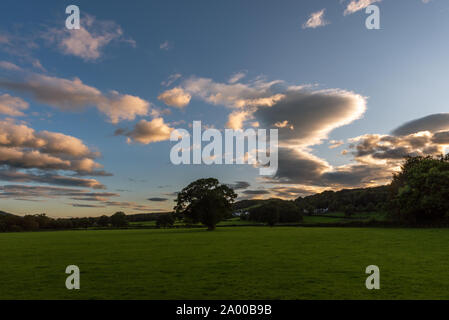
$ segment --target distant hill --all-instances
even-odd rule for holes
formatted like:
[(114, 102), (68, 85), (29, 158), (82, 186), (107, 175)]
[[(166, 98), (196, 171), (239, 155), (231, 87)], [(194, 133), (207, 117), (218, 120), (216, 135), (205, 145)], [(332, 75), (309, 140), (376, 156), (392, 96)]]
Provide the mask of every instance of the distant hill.
[(5, 212), (0, 210), (0, 216), (15, 216), (13, 214)]
[[(238, 211), (246, 210), (257, 207), (261, 206), (261, 205), (270, 200), (274, 200), (275, 198), (270, 198), (272, 199), (268, 199), (248, 200), (242, 200), (238, 201), (233, 204), (233, 210)], [(277, 200), (281, 200), (282, 199), (275, 199)]]
[[(384, 204), (388, 201), (389, 191), (389, 185), (383, 186), (367, 188), (345, 189), (338, 191), (327, 191), (304, 197), (299, 197), (293, 201), (301, 208), (310, 210), (317, 209), (327, 209), (331, 211), (343, 211), (349, 206), (353, 206), (355, 210), (364, 211), (377, 211), (381, 209)], [(234, 211), (244, 211), (263, 205), (267, 200), (242, 200), (234, 203), (233, 208)]]
[(389, 193), (389, 185), (376, 187), (352, 189), (345, 189), (338, 191), (327, 191), (309, 196), (304, 197), (300, 197), (295, 200), (298, 205), (305, 208), (309, 207), (316, 209), (329, 209), (330, 211), (341, 210), (348, 206), (352, 206), (359, 210), (373, 211), (378, 210), (388, 201)]

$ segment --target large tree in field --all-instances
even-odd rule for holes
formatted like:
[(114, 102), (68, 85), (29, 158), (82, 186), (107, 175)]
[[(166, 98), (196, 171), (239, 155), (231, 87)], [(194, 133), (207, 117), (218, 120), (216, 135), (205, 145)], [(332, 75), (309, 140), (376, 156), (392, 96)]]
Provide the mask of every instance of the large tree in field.
[(177, 215), (181, 215), (185, 217), (185, 219), (194, 223), (200, 222), (209, 228), (207, 230), (214, 230), (217, 223), (231, 213), (232, 208), (232, 204), (237, 196), (233, 189), (223, 184), (220, 184), (218, 180), (213, 178), (206, 179), (200, 179), (190, 184), (179, 193), (177, 197), (177, 203), (174, 209)]
[(429, 157), (409, 157), (402, 166), (401, 172), (395, 175), (391, 185), (392, 196), (391, 203), (392, 214), (397, 219), (413, 223), (438, 221), (448, 217), (449, 211), (449, 154), (444, 157), (437, 158)]

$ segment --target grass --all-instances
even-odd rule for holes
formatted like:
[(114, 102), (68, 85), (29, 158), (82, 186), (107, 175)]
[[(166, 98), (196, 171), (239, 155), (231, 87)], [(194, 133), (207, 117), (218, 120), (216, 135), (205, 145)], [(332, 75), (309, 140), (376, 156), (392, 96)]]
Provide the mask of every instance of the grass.
[[(202, 229), (68, 231), (0, 234), (0, 299), (449, 299), (449, 263), (447, 245), (449, 241), (449, 229), (319, 228), (277, 227), (231, 227), (209, 232)], [(71, 291), (65, 289), (65, 267), (73, 263), (81, 268), (81, 290)], [(372, 264), (379, 265), (381, 274), (381, 290), (368, 291), (365, 287), (365, 267)]]

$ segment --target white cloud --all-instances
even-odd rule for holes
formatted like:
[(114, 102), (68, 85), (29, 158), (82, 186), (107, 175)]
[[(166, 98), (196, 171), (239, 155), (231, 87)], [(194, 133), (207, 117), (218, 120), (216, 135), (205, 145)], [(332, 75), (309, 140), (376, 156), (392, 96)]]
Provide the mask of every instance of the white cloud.
[(76, 56), (88, 61), (95, 61), (101, 57), (103, 48), (113, 41), (123, 41), (135, 46), (135, 41), (123, 38), (123, 31), (120, 26), (113, 22), (96, 20), (96, 18), (88, 14), (84, 14), (81, 20), (81, 25), (80, 29), (74, 30), (69, 30), (65, 28), (52, 28), (42, 36), (49, 41), (57, 43), (58, 47), (64, 54)]
[(325, 9), (322, 9), (322, 10), (312, 13), (307, 21), (303, 24), (302, 28), (304, 29), (309, 28), (314, 28), (326, 26), (330, 23), (324, 19), (325, 11)]
[(27, 102), (22, 99), (18, 97), (14, 97), (8, 94), (2, 94), (4, 95), (0, 95), (0, 114), (4, 114), (10, 116), (22, 116), (24, 115), (23, 110), (24, 110), (28, 109), (29, 105)]
[(116, 135), (123, 135), (128, 137), (128, 142), (137, 142), (143, 144), (148, 144), (168, 140), (170, 139), (170, 134), (174, 129), (165, 123), (163, 118), (156, 118), (150, 121), (140, 120), (131, 131), (120, 129), (116, 131)]
[(282, 94), (273, 93), (273, 87), (282, 83), (282, 81), (267, 82), (260, 80), (248, 84), (238, 83), (234, 83), (230, 84), (226, 83), (219, 83), (215, 82), (211, 79), (205, 78), (191, 77), (182, 83), (181, 87), (183, 91), (191, 95), (214, 105), (223, 105), (232, 108), (241, 108), (262, 105), (268, 106), (273, 104), (283, 98)]
[(191, 99), (191, 95), (179, 87), (178, 87), (171, 89), (164, 92), (158, 96), (158, 99), (163, 101), (166, 105), (175, 107), (179, 108), (183, 108), (189, 104)]
[(246, 72), (241, 71), (243, 72), (238, 72), (233, 74), (228, 81), (228, 83), (233, 84), (239, 81), (245, 77), (246, 77)]
[(248, 117), (249, 113), (244, 111), (233, 111), (228, 117), (228, 121), (226, 125), (228, 128), (236, 130), (238, 129), (242, 129), (243, 128), (243, 124), (247, 117)]
[(347, 15), (352, 14), (356, 12), (365, 8), (374, 3), (380, 2), (382, 0), (351, 0), (348, 4), (344, 12), (344, 15)]

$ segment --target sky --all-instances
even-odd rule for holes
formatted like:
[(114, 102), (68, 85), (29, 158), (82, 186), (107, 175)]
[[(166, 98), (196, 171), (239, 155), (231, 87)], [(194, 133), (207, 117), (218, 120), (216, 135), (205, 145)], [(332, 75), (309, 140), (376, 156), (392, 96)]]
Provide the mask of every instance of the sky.
[[(97, 216), (123, 210), (127, 213), (162, 212), (172, 210), (177, 192), (195, 179), (213, 177), (236, 188), (240, 199), (277, 197), (291, 199), (323, 191), (387, 184), (406, 155), (439, 155), (449, 150), (448, 75), (449, 2), (442, 0), (313, 0), (145, 1), (17, 1), (3, 0), (0, 4), (0, 210), (18, 214), (45, 213), (54, 217)], [(179, 128), (191, 131), (192, 121), (201, 121), (204, 129), (279, 129), (279, 160), (277, 174), (262, 177), (253, 165), (174, 165), (170, 160), (170, 152), (175, 143), (169, 136)], [(66, 29), (66, 6), (77, 5), (80, 11), (80, 29)], [(380, 29), (367, 29), (365, 21), (370, 15), (364, 11), (370, 4), (379, 7)]]

